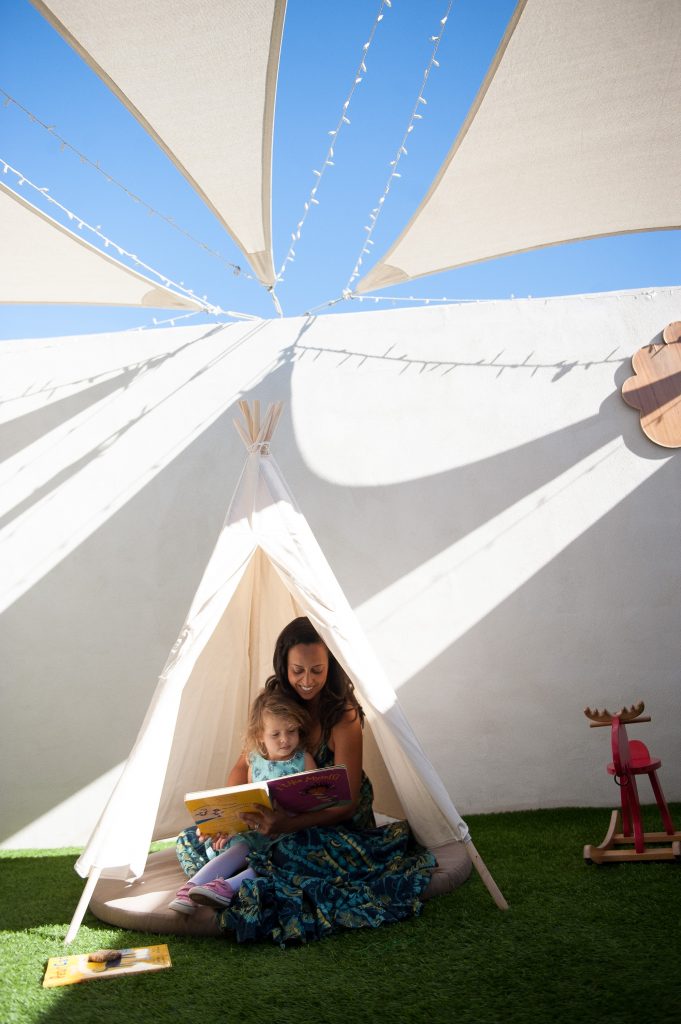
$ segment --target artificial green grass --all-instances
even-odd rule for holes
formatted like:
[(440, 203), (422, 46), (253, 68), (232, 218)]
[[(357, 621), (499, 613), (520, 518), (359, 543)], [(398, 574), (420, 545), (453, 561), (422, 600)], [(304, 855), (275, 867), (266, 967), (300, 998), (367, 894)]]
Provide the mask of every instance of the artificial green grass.
[[(239, 945), (229, 939), (191, 939), (112, 929), (88, 914), (70, 952), (168, 942), (174, 966), (168, 971), (46, 990), (41, 985), (47, 957), (63, 954), (63, 937), (84, 884), (72, 869), (78, 851), (4, 851), (0, 868), (0, 1021), (4, 1024), (120, 1024), (213, 1020), (259, 1024), (342, 1024), (377, 1021), (422, 1024), (570, 1024), (574, 1022), (676, 1024), (681, 1018), (681, 866), (673, 862), (587, 866), (581, 857), (584, 843), (601, 843), (609, 823), (608, 809), (562, 809), (467, 817), (475, 844), (510, 905), (509, 912), (499, 912), (476, 873), (455, 893), (427, 902), (420, 917), (374, 930), (347, 932), (304, 946), (281, 949), (273, 945)], [(659, 828), (655, 809), (645, 808), (646, 828)], [(681, 805), (673, 806), (671, 814), (681, 821)]]

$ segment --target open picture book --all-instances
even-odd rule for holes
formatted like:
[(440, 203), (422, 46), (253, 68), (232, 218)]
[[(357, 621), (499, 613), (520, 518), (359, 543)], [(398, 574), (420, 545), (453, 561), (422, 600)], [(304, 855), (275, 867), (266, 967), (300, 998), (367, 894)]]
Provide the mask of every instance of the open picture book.
[(221, 831), (230, 835), (246, 830), (248, 825), (238, 816), (256, 810), (261, 807), (272, 809), (274, 800), (278, 807), (292, 814), (308, 812), (351, 803), (351, 795), (347, 769), (343, 764), (307, 771), (263, 782), (256, 782), (224, 788), (186, 793), (185, 802), (197, 826), (204, 835), (212, 835)]

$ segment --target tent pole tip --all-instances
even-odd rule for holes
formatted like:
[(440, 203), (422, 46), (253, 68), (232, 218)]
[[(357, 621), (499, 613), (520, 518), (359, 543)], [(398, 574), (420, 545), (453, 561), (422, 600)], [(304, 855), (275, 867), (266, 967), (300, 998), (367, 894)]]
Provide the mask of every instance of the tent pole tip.
[(93, 892), (101, 873), (101, 868), (92, 868), (89, 874), (82, 894), (65, 937), (64, 940), (64, 945), (69, 945), (75, 938), (78, 932), (90, 902)]

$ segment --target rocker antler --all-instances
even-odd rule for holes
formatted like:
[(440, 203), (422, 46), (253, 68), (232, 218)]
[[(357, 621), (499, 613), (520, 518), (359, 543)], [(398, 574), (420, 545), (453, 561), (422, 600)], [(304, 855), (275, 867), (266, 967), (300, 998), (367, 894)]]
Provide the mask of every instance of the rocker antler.
[(638, 719), (643, 712), (645, 705), (642, 700), (628, 707), (624, 706), (618, 711), (613, 714), (605, 708), (601, 710), (585, 707), (584, 714), (593, 722), (600, 725), (606, 725), (611, 724), (613, 717), (619, 718), (622, 723), (630, 723)]

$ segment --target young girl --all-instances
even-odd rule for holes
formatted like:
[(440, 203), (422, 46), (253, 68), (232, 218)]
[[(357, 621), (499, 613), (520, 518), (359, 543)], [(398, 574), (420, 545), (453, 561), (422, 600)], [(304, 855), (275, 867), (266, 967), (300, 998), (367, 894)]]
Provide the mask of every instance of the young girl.
[[(317, 768), (313, 758), (305, 749), (310, 727), (308, 712), (289, 697), (263, 690), (252, 703), (244, 749), (248, 764), (248, 782), (263, 781)], [(249, 831), (230, 837), (216, 835), (211, 838), (212, 850), (223, 850), (181, 887), (169, 907), (184, 914), (192, 914), (199, 903), (218, 908), (227, 907), (244, 879), (255, 877), (255, 873), (248, 867), (248, 857), (253, 849), (263, 850), (276, 841), (263, 835), (258, 831)]]

